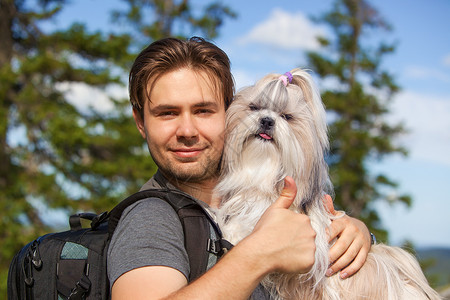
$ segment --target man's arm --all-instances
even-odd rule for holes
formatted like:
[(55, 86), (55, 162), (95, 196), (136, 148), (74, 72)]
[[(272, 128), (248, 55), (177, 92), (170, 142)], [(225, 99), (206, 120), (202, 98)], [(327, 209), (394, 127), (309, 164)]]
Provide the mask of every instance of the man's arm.
[(281, 196), (263, 215), (252, 233), (232, 249), (211, 269), (188, 286), (183, 274), (177, 270), (165, 267), (145, 267), (129, 271), (118, 278), (112, 287), (112, 299), (161, 299), (165, 298), (170, 299), (247, 299), (265, 275), (275, 271), (290, 273), (304, 273), (310, 270), (314, 263), (315, 243), (315, 233), (307, 216), (292, 212), (288, 208), (292, 203), (296, 193), (296, 188), (292, 179), (288, 178)]
[(174, 291), (178, 290), (187, 285), (187, 279), (181, 272), (173, 268), (160, 266), (148, 266), (134, 269), (120, 276), (115, 282), (112, 288), (112, 300), (119, 299), (160, 299), (170, 294)]
[(121, 299), (236, 299), (248, 299), (251, 294), (265, 274), (267, 268), (261, 265), (262, 259), (258, 254), (247, 250), (252, 247), (243, 246), (244, 242), (243, 240), (221, 259), (216, 265), (203, 275), (192, 283), (188, 285), (185, 276), (177, 270), (167, 267), (158, 267), (154, 266), (135, 269), (124, 274), (117, 279), (112, 288), (112, 300)]

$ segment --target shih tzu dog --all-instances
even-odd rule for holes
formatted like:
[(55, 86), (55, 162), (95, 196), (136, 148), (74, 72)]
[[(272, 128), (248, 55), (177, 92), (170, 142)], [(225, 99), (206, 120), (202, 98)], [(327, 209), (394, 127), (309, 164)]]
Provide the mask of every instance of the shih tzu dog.
[(307, 214), (316, 233), (316, 245), (315, 264), (308, 274), (269, 274), (262, 282), (275, 299), (440, 299), (438, 295), (428, 284), (415, 258), (404, 250), (380, 244), (373, 245), (365, 264), (359, 272), (350, 278), (343, 280), (336, 275), (329, 277), (325, 276), (330, 262), (328, 256), (329, 245), (326, 229), (336, 217), (328, 212), (323, 201), (324, 193), (333, 194), (324, 157), (329, 145), (327, 134), (326, 115), (319, 93), (309, 73), (300, 69), (296, 69), (283, 75), (275, 74), (267, 75), (255, 84), (239, 92), (227, 111), (226, 128), (226, 139), (223, 157), (221, 178), (215, 190), (217, 196), (221, 198), (222, 204), (217, 214), (218, 222), (227, 240), (234, 244), (240, 241), (250, 233), (264, 212), (279, 196), (286, 176), (292, 176), (297, 186), (297, 194), (291, 209), (299, 213)]

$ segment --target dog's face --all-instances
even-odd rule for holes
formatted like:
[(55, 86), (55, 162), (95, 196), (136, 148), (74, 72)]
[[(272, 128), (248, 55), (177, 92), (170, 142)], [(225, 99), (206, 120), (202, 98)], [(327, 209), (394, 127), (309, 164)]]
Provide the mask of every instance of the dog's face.
[[(297, 184), (301, 198), (302, 206), (318, 193), (323, 191), (322, 181), (323, 175), (328, 178), (323, 156), (328, 144), (325, 120), (325, 112), (322, 103), (309, 75), (303, 71), (293, 72), (293, 82), (285, 86), (276, 75), (268, 75), (256, 84), (239, 92), (232, 103), (227, 112), (226, 131), (226, 142), (223, 159), (223, 172), (232, 172), (238, 168), (244, 169), (254, 181), (261, 183), (265, 181), (267, 177), (275, 178), (279, 186), (286, 174), (293, 177)], [(266, 182), (265, 185), (273, 189), (273, 183)]]

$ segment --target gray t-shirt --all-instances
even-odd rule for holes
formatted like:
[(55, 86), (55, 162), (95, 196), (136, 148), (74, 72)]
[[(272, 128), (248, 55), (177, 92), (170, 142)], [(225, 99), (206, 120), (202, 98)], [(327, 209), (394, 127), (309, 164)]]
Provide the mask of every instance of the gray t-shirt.
[[(170, 205), (163, 200), (156, 198), (149, 198), (137, 202), (125, 209), (112, 237), (108, 252), (107, 264), (108, 276), (111, 287), (118, 278), (125, 273), (134, 269), (146, 266), (166, 266), (178, 270), (188, 278), (190, 270), (188, 256), (184, 244), (184, 236), (181, 223), (176, 213)], [(156, 175), (141, 188), (146, 189), (153, 187), (158, 188), (164, 186), (174, 189), (158, 171)], [(260, 285), (252, 295), (252, 299), (270, 299), (268, 294)]]

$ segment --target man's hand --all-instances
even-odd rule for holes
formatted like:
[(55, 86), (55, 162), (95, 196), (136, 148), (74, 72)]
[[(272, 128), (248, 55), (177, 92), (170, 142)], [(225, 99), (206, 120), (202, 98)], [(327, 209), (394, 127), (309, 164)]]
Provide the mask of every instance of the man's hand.
[(273, 266), (271, 271), (277, 271), (285, 273), (307, 273), (312, 267), (315, 260), (315, 238), (316, 234), (311, 225), (309, 217), (305, 215), (296, 213), (288, 209), (293, 203), (297, 190), (294, 180), (290, 177), (286, 177), (285, 182), (285, 186), (279, 198), (266, 210), (255, 227), (251, 237), (254, 241), (255, 245), (259, 245), (258, 249), (265, 258), (265, 263)]
[[(329, 239), (330, 243), (335, 237), (337, 240), (331, 248), (329, 252), (329, 256), (332, 263), (327, 272), (327, 276), (330, 276), (340, 270), (340, 277), (344, 279), (356, 273), (363, 265), (367, 257), (371, 244), (370, 232), (364, 223), (346, 215), (332, 221), (329, 232)], [(325, 204), (329, 212), (335, 215), (337, 214), (334, 209), (331, 197), (326, 194)]]

